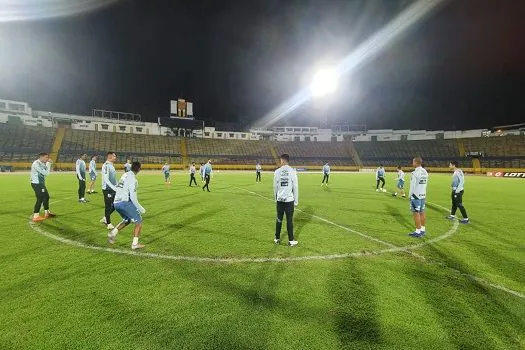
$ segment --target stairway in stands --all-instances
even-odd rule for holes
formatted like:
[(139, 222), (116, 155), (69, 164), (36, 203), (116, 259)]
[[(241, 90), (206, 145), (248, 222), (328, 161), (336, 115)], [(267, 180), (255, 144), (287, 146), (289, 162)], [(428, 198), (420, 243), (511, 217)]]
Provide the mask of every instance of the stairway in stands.
[(188, 148), (187, 143), (187, 139), (184, 137), (182, 137), (181, 140), (181, 145), (182, 163), (184, 168), (186, 168), (188, 165), (188, 154), (187, 150)]
[(59, 153), (64, 139), (65, 133), (65, 128), (63, 127), (59, 127), (56, 132), (55, 134), (55, 138), (53, 143), (51, 152), (50, 157), (53, 162), (56, 163), (58, 158)]
[(274, 159), (276, 165), (279, 166), (280, 166), (279, 156), (276, 151), (274, 147), (271, 142), (268, 143), (270, 150), (270, 151)]
[(363, 167), (363, 164), (357, 151), (354, 146), (353, 142), (350, 140), (348, 141), (344, 141), (345, 147), (347, 151), (349, 156), (351, 156), (355, 164), (361, 168)]

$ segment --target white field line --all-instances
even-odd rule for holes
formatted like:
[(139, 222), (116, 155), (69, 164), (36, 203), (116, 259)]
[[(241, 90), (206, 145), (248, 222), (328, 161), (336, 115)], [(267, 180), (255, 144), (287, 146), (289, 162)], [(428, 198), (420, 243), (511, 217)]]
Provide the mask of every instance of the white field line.
[[(455, 221), (451, 229), (441, 236), (413, 245), (398, 247), (386, 242), (385, 242), (389, 248), (373, 252), (358, 252), (338, 254), (303, 256), (298, 257), (272, 258), (216, 258), (192, 256), (182, 256), (152, 253), (97, 246), (91, 245), (61, 237), (51, 233), (41, 228), (38, 224), (34, 223), (30, 220), (28, 225), (36, 232), (46, 237), (71, 246), (116, 254), (141, 257), (177, 261), (185, 261), (209, 263), (261, 263), (282, 262), (307, 261), (333, 260), (354, 257), (372, 256), (386, 253), (399, 252), (405, 252), (412, 253), (424, 260), (426, 259), (422, 256), (409, 251), (437, 242), (452, 236), (457, 230), (459, 226), (458, 221)], [(464, 273), (456, 269), (449, 267), (445, 264), (438, 264), (477, 282), (502, 291), (525, 300), (525, 295), (502, 285), (493, 283), (476, 276)], [(335, 225), (350, 232), (356, 233), (358, 232), (334, 223), (322, 218), (314, 216), (319, 219)], [(438, 204), (429, 203), (446, 211), (449, 209)], [(243, 189), (268, 200), (270, 199), (254, 192)], [(71, 198), (67, 198), (51, 202), (55, 203)]]
[[(368, 235), (363, 233), (341, 225), (327, 219), (321, 217), (317, 215), (308, 213), (296, 207), (295, 211), (297, 211), (333, 226), (337, 227), (348, 232), (351, 232), (371, 241), (373, 241), (382, 245), (389, 247), (388, 251), (394, 252), (398, 252), (402, 251), (421, 259), (424, 260), (424, 257), (418, 254), (407, 249), (407, 247), (399, 247), (393, 244)], [(274, 200), (270, 198), (264, 196), (252, 191), (238, 187), (234, 187), (234, 188), (242, 190), (266, 200), (274, 202)], [(386, 250), (381, 251), (386, 253)]]

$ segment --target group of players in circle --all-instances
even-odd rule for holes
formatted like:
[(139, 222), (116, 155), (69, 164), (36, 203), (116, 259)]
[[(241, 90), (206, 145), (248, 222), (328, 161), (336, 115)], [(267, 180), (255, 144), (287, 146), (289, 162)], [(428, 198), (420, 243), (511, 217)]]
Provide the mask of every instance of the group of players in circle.
[[(131, 246), (133, 250), (144, 248), (139, 242), (143, 222), (142, 215), (147, 212), (139, 202), (137, 196), (138, 181), (136, 176), (141, 170), (141, 162), (128, 160), (124, 165), (124, 173), (118, 181), (114, 163), (117, 157), (115, 152), (108, 152), (102, 168), (102, 191), (104, 202), (104, 215), (100, 222), (108, 228), (108, 244), (114, 244), (118, 233), (130, 224), (134, 224), (133, 237)], [(294, 236), (293, 218), (294, 208), (298, 205), (299, 189), (297, 171), (289, 165), (289, 154), (281, 154), (280, 159), (280, 167), (274, 172), (273, 185), (273, 192), (277, 213), (274, 243), (280, 245), (282, 224), (285, 214), (287, 222), (288, 244), (293, 247), (299, 243)], [(31, 164), (31, 183), (36, 199), (33, 212), (32, 221), (36, 223), (57, 216), (49, 208), (50, 197), (45, 182), (51, 171), (52, 163), (48, 153), (40, 153), (39, 158)], [(409, 193), (410, 209), (412, 211), (416, 229), (408, 235), (418, 238), (423, 237), (426, 232), (425, 226), (426, 222), (425, 205), (428, 177), (428, 173), (422, 166), (422, 159), (416, 156), (413, 160), (414, 170), (411, 175), (411, 180)], [(463, 218), (460, 222), (466, 224), (470, 222), (462, 202), (465, 182), (463, 172), (459, 167), (457, 161), (451, 161), (449, 167), (453, 170), (451, 199), (452, 203), (451, 211), (447, 219), (456, 220), (455, 212), (460, 208)], [(79, 184), (78, 189), (79, 203), (90, 202), (84, 198), (86, 190), (86, 174), (90, 175), (90, 183), (87, 194), (95, 194), (94, 185), (97, 178), (96, 163), (97, 157), (93, 155), (87, 171), (85, 161), (88, 155), (84, 154), (76, 161), (76, 174)], [(209, 186), (212, 170), (211, 160), (200, 166), (201, 179), (204, 184), (202, 189), (210, 192)], [(385, 170), (382, 163), (376, 170), (376, 191), (385, 192)], [(406, 197), (404, 190), (405, 175), (401, 167), (397, 167), (397, 191), (392, 196), (398, 196), (398, 190), (402, 197)], [(323, 167), (323, 178), (321, 186), (328, 186), (330, 167), (327, 162)], [(166, 185), (171, 185), (170, 168), (167, 162), (162, 168)], [(195, 162), (189, 167), (190, 181), (189, 186), (197, 185), (195, 178), (196, 171)], [(116, 210), (123, 220), (115, 227), (111, 222), (111, 215)], [(261, 183), (262, 166), (256, 163), (256, 183)], [(39, 215), (42, 205), (44, 209), (44, 216)]]

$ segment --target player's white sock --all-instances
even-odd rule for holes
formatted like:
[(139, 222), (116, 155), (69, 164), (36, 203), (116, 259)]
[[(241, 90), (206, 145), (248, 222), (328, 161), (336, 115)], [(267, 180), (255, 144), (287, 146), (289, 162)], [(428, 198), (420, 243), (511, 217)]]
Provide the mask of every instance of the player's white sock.
[(421, 226), (421, 231), (426, 231), (425, 226)]
[(421, 233), (421, 229), (417, 229), (416, 227), (416, 233), (419, 234)]
[(110, 234), (112, 238), (116, 237), (116, 236), (118, 233), (119, 232), (117, 228), (114, 228), (111, 232)]
[(139, 241), (139, 237), (133, 237), (132, 246), (137, 246)]
[(49, 214), (49, 210), (45, 210), (45, 214), (48, 215)]

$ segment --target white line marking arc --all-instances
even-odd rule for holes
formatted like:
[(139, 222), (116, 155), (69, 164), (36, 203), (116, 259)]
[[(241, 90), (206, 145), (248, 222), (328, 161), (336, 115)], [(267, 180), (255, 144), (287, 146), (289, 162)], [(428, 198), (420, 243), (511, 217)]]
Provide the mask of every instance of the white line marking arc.
[[(330, 260), (377, 255), (386, 253), (401, 252), (406, 252), (425, 261), (424, 257), (411, 251), (422, 247), (445, 239), (453, 235), (457, 230), (459, 226), (458, 221), (455, 221), (452, 227), (445, 234), (418, 244), (400, 247), (333, 222), (313, 214), (307, 213), (299, 209), (298, 210), (317, 219), (347, 231), (384, 245), (390, 248), (372, 252), (358, 252), (339, 254), (302, 256), (298, 257), (278, 258), (219, 258), (188, 256), (182, 256), (152, 253), (142, 252), (97, 246), (91, 245), (61, 237), (44, 230), (37, 224), (29, 220), (29, 226), (36, 232), (44, 236), (54, 240), (71, 246), (116, 254), (127, 255), (176, 261), (184, 261), (214, 263), (257, 263), (280, 262), (309, 261)], [(505, 292), (520, 298), (525, 299), (525, 295), (519, 292), (498, 284), (495, 284), (473, 275), (467, 274), (443, 264), (440, 264), (450, 269), (477, 282)], [(239, 187), (234, 187), (256, 195), (267, 200), (274, 201), (271, 199), (263, 196), (259, 194)], [(438, 204), (429, 203), (446, 211), (449, 209)]]

